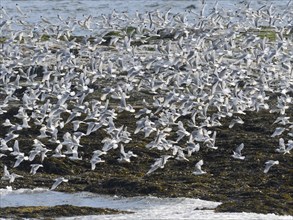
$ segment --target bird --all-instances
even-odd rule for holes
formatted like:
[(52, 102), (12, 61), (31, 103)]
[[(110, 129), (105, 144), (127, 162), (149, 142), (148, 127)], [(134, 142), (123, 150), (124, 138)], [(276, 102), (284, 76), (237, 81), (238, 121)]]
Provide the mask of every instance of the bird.
[(244, 124), (244, 122), (238, 115), (236, 118), (232, 119), (229, 125), (229, 128), (235, 127), (233, 126), (237, 123), (238, 124)]
[(283, 138), (279, 138), (279, 144), (277, 150), (276, 148), (276, 152), (283, 153), (284, 153), (286, 148), (284, 139)]
[(0, 139), (1, 146), (0, 149), (2, 151), (13, 151), (13, 148), (9, 147), (8, 147), (7, 143), (4, 139)]
[(178, 131), (177, 129), (176, 133), (178, 136), (176, 142), (179, 142), (183, 137), (188, 136), (186, 137), (190, 136), (190, 133), (185, 129), (183, 124), (182, 121), (180, 121), (176, 124), (178, 124)]
[(287, 144), (287, 148), (285, 149), (283, 153), (286, 154), (290, 154), (290, 152), (293, 148), (293, 141), (291, 140), (289, 140)]
[(195, 167), (195, 171), (191, 172), (193, 173), (191, 174), (198, 175), (206, 174), (206, 172), (201, 169), (201, 167), (203, 164), (203, 160), (200, 160), (200, 161), (196, 163)]
[(6, 165), (4, 165), (4, 169), (3, 176), (0, 178), (3, 180), (8, 180), (10, 184), (11, 183), (12, 183), (14, 182), (16, 178), (22, 178), (23, 176), (13, 173), (11, 175), (8, 170)]
[(279, 163), (279, 161), (277, 160), (269, 160), (265, 162), (265, 166), (264, 173), (268, 173), (268, 172), (272, 166), (280, 164)]
[(282, 134), (286, 129), (287, 128), (281, 127), (277, 127), (274, 132), (271, 136), (272, 137), (278, 136)]
[(23, 160), (27, 160), (30, 158), (28, 156), (24, 156), (24, 153), (19, 153), (15, 158), (17, 159), (13, 167), (13, 168), (18, 167)]
[(283, 138), (280, 138), (279, 141), (279, 145), (277, 149), (276, 148), (276, 152), (286, 154), (290, 154), (290, 150), (292, 150), (293, 148), (293, 141), (291, 140), (288, 141), (287, 146), (287, 148)]
[(148, 175), (152, 173), (159, 168), (163, 169), (169, 158), (173, 158), (173, 156), (169, 155), (162, 155), (161, 157), (156, 159), (154, 164), (151, 165), (151, 169), (149, 169), (149, 171), (145, 174)]
[(106, 155), (107, 153), (107, 152), (99, 150), (95, 150), (94, 152), (93, 150), (93, 156), (101, 157), (100, 156), (102, 155)]
[(51, 187), (50, 190), (54, 190), (63, 182), (68, 182), (68, 179), (66, 179), (63, 177), (58, 177), (60, 178), (56, 178), (55, 181)]
[(132, 157), (136, 157), (138, 156), (131, 151), (129, 151), (126, 153), (124, 149), (124, 145), (122, 143), (120, 146), (120, 158), (118, 158), (118, 162), (122, 163), (125, 162), (130, 163), (130, 158)]
[(245, 158), (245, 156), (242, 156), (241, 151), (243, 150), (244, 146), (244, 144), (242, 143), (234, 150), (236, 151), (233, 151), (232, 157), (236, 159), (244, 160)]
[(97, 162), (98, 163), (102, 163), (106, 161), (104, 160), (102, 160), (99, 156), (95, 155), (93, 155), (90, 161), (91, 165), (91, 170), (95, 170)]
[(63, 158), (67, 156), (61, 152), (63, 151), (61, 151), (63, 147), (64, 146), (60, 143), (61, 144), (57, 144), (59, 145), (55, 148), (54, 153), (52, 156), (52, 157)]
[(10, 155), (16, 156), (22, 153), (20, 151), (19, 149), (19, 145), (18, 140), (15, 140), (13, 148), (13, 150), (10, 154)]
[(40, 167), (44, 167), (43, 166), (42, 164), (32, 164), (30, 165), (31, 167), (30, 173), (33, 175), (35, 175), (37, 171)]
[(200, 145), (199, 143), (195, 143), (193, 139), (193, 137), (194, 136), (190, 135), (189, 139), (186, 144), (185, 150), (187, 150), (187, 156), (189, 157), (193, 154), (191, 153), (198, 152), (200, 149)]

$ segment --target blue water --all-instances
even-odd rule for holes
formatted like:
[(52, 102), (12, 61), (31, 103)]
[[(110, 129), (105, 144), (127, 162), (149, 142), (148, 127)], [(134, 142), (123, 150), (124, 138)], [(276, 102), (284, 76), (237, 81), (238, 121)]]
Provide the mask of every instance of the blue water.
[[(0, 2), (5, 11), (11, 16), (19, 13), (16, 9), (16, 3), (21, 8), (24, 13), (27, 13), (32, 21), (36, 21), (40, 19), (40, 16), (48, 17), (52, 19), (56, 18), (57, 14), (64, 17), (76, 17), (78, 18), (87, 15), (98, 16), (102, 14), (110, 14), (114, 9), (118, 12), (123, 12), (131, 14), (135, 13), (137, 11), (142, 12), (158, 10), (165, 11), (171, 8), (172, 13), (184, 12), (190, 9), (196, 11), (200, 10), (202, 6), (202, 0), (154, 0), (156, 1), (150, 0), (147, 1), (143, 0), (114, 0), (110, 1), (104, 0), (56, 0), (52, 1), (48, 0), (39, 1), (35, 0), (1, 0)], [(267, 5), (272, 4), (278, 8), (284, 9), (289, 1), (286, 0), (252, 0), (250, 6), (256, 9), (266, 4)], [(250, 1), (246, 0), (242, 1), (228, 0), (218, 0), (218, 7), (228, 9), (235, 10), (238, 6), (240, 2), (242, 4)], [(217, 1), (211, 0), (206, 0), (207, 5), (206, 12), (210, 11), (215, 5)]]

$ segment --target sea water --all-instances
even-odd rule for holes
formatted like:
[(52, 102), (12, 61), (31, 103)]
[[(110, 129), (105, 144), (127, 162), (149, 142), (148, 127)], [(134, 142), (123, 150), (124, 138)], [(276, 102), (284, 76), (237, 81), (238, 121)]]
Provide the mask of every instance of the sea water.
[(239, 213), (217, 213), (213, 210), (221, 203), (216, 202), (187, 198), (161, 198), (150, 196), (143, 196), (127, 198), (123, 197), (96, 194), (87, 192), (67, 193), (52, 191), (45, 189), (38, 188), (33, 190), (27, 189), (20, 189), (16, 190), (6, 189), (0, 189), (0, 207), (35, 206), (51, 206), (69, 204), (69, 205), (105, 208), (109, 208), (133, 212), (133, 214), (98, 215), (96, 216), (71, 217), (65, 219), (148, 219), (221, 219), (240, 220), (256, 219), (273, 220), (277, 219), (288, 220), (292, 220), (293, 216), (280, 216), (273, 214)]

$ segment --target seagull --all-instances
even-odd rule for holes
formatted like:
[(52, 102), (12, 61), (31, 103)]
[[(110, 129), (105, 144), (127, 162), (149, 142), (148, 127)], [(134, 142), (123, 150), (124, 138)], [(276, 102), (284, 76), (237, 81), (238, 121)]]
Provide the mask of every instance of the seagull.
[(68, 179), (66, 179), (63, 177), (58, 177), (60, 178), (56, 178), (55, 181), (50, 190), (54, 190), (55, 189), (63, 182), (68, 182)]
[(10, 155), (16, 156), (22, 153), (20, 151), (19, 149), (19, 145), (18, 140), (15, 140), (13, 148), (13, 150), (10, 154)]
[(277, 127), (274, 132), (271, 136), (272, 137), (278, 136), (282, 134), (286, 129), (283, 127)]
[(293, 124), (289, 121), (290, 117), (282, 116), (280, 116), (272, 123), (275, 124), (277, 123), (282, 125)]
[(244, 147), (244, 145), (242, 142), (235, 150), (234, 152), (233, 150), (233, 154), (232, 157), (236, 159), (244, 160), (245, 158), (245, 156), (242, 156), (241, 152)]
[(200, 150), (200, 144), (198, 143), (195, 144), (194, 139), (193, 141), (193, 137), (191, 134), (189, 140), (186, 144), (185, 150), (187, 150), (187, 154), (189, 158), (192, 154), (192, 153), (197, 152)]
[(200, 161), (196, 163), (195, 167), (195, 171), (191, 173), (193, 173), (195, 175), (201, 175), (207, 173), (201, 169), (201, 167), (203, 164), (203, 160), (200, 160)]
[(185, 129), (183, 124), (182, 121), (178, 121), (178, 131), (177, 129), (176, 133), (178, 136), (176, 142), (179, 142), (183, 137), (188, 136), (186, 137), (190, 136), (190, 133)]
[(282, 138), (280, 138), (279, 141), (279, 145), (277, 149), (276, 148), (276, 152), (283, 153), (284, 153), (286, 148), (284, 139)]
[(33, 175), (36, 174), (37, 170), (41, 167), (43, 167), (43, 165), (41, 164), (32, 164), (30, 165), (31, 167), (30, 173)]
[(229, 128), (235, 127), (233, 126), (237, 123), (238, 124), (244, 124), (244, 122), (238, 115), (236, 118), (232, 119), (229, 125)]
[(163, 169), (166, 163), (169, 158), (173, 158), (173, 156), (169, 155), (162, 155), (161, 158), (157, 158), (154, 164), (151, 165), (151, 169), (145, 174), (148, 175), (152, 173), (159, 168)]
[(276, 161), (272, 160), (267, 160), (269, 161), (265, 162), (265, 166), (264, 173), (268, 173), (269, 169), (274, 165), (278, 165), (279, 163), (279, 162), (277, 159)]
[(285, 149), (284, 154), (290, 154), (290, 152), (293, 148), (293, 141), (291, 140), (289, 140), (287, 144), (287, 148)]
[(76, 144), (73, 148), (71, 154), (72, 152), (72, 156), (67, 157), (71, 160), (82, 160), (82, 156), (78, 157), (78, 147)]
[(102, 155), (106, 155), (107, 153), (107, 152), (99, 150), (95, 150), (94, 152), (93, 150), (93, 156), (101, 157), (100, 156)]
[(124, 149), (124, 145), (122, 143), (120, 146), (120, 158), (118, 158), (118, 162), (122, 163), (125, 162), (130, 163), (130, 158), (132, 157), (136, 157), (138, 156), (131, 151), (129, 151), (126, 153)]
[(13, 167), (13, 168), (18, 167), (23, 160), (27, 160), (30, 158), (28, 156), (24, 156), (24, 153), (19, 153), (15, 158), (17, 159)]
[(54, 153), (52, 156), (53, 157), (59, 158), (63, 158), (67, 156), (61, 152), (63, 151), (61, 151), (63, 147), (64, 146), (60, 143), (61, 144), (57, 144), (59, 145), (55, 148)]
[(3, 180), (9, 180), (9, 184), (10, 183), (14, 182), (16, 178), (20, 178), (24, 176), (19, 175), (14, 173), (10, 174), (8, 170), (6, 165), (4, 165), (4, 169), (3, 176), (0, 178)]
[(95, 155), (94, 154), (90, 161), (91, 165), (91, 170), (95, 170), (97, 162), (98, 163), (102, 163), (106, 161), (104, 160), (102, 160), (99, 156)]
[(10, 121), (9, 119), (6, 119), (4, 123), (2, 123), (2, 125), (7, 127), (10, 126), (8, 127), (13, 127), (14, 126)]

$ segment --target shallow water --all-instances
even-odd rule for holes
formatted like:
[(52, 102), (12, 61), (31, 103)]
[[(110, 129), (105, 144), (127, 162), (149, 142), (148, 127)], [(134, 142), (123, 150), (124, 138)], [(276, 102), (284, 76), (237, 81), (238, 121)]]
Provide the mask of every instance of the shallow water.
[[(131, 14), (135, 13), (136, 11), (143, 12), (158, 10), (163, 11), (170, 9), (172, 13), (184, 12), (189, 9), (196, 11), (201, 9), (202, 5), (202, 0), (197, 0), (193, 1), (189, 0), (165, 0), (151, 1), (135, 0), (137, 1), (130, 0), (126, 1), (116, 0), (109, 1), (103, 0), (86, 0), (74, 1), (66, 0), (44, 1), (37, 1), (31, 0), (27, 1), (15, 0), (7, 0), (3, 1), (0, 1), (1, 5), (6, 11), (8, 15), (13, 16), (19, 14), (19, 13), (15, 6), (18, 4), (24, 13), (29, 14), (29, 21), (33, 21), (37, 22), (41, 16), (52, 19), (57, 19), (57, 13), (63, 17), (73, 17), (80, 18), (87, 15), (98, 16), (102, 14), (110, 14), (114, 9), (118, 12), (125, 12)], [(251, 1), (250, 7), (257, 9), (263, 5), (272, 4), (278, 8), (282, 9), (286, 8), (287, 0), (282, 1), (276, 0), (259, 0), (257, 1)], [(218, 0), (218, 8), (235, 9), (235, 1), (231, 0)], [(215, 5), (215, 0), (206, 0), (207, 4), (206, 10), (207, 14)], [(250, 2), (248, 1), (240, 1), (243, 2)]]
[[(279, 216), (272, 214), (267, 215), (251, 213), (215, 213), (213, 210), (221, 203), (217, 202), (206, 201), (198, 199), (180, 198), (160, 198), (148, 196), (128, 198), (95, 194), (86, 192), (72, 193), (73, 194), (53, 191), (50, 191), (46, 189), (38, 189), (32, 190), (26, 189), (12, 190), (0, 189), (0, 196), (1, 198), (0, 203), (1, 207), (6, 207), (11, 206), (15, 207), (20, 206), (52, 206), (66, 204), (77, 206), (84, 206), (116, 209), (135, 212), (131, 214), (105, 215), (97, 216), (90, 216), (78, 217), (78, 219), (158, 219), (204, 219), (230, 219), (264, 219), (268, 220), (273, 219), (282, 219), (286, 220), (292, 219), (292, 216)], [(77, 219), (76, 217), (75, 217), (65, 219)], [(202, 209), (209, 209), (207, 210), (200, 210)]]

